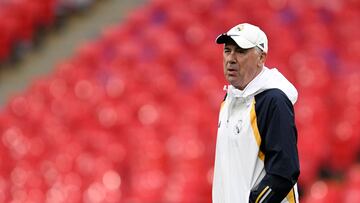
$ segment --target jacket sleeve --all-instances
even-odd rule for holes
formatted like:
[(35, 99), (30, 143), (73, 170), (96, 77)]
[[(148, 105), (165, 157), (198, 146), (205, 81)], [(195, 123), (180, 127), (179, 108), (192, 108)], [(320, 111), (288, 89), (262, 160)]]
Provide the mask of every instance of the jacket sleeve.
[(260, 134), (262, 139), (260, 149), (265, 155), (264, 165), (265, 164), (266, 175), (256, 187), (251, 190), (250, 197), (250, 203), (280, 203), (288, 194), (296, 183), (300, 173), (297, 146), (297, 132), (295, 124), (293, 105), (287, 97), (281, 90), (274, 89), (265, 92), (256, 99), (256, 110), (258, 121), (257, 119)]

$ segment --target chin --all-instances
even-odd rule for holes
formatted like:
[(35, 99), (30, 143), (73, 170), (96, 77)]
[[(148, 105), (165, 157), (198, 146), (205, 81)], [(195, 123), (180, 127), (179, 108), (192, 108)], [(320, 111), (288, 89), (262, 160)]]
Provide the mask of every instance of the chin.
[(232, 85), (234, 85), (236, 83), (236, 79), (235, 78), (231, 76), (227, 76), (226, 78), (228, 82)]

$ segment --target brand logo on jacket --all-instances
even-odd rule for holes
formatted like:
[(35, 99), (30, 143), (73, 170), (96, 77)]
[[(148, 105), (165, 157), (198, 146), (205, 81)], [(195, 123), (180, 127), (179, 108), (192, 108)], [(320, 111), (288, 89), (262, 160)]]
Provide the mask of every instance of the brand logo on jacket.
[(233, 132), (234, 130), (234, 135), (239, 135), (240, 133), (241, 128), (242, 124), (242, 120), (239, 120), (234, 127)]

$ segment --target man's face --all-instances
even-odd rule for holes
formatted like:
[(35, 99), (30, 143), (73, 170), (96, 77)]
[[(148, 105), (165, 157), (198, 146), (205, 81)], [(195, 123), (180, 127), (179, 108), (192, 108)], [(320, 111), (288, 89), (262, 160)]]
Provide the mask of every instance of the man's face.
[(223, 58), (224, 72), (225, 77), (230, 84), (239, 89), (243, 90), (249, 82), (257, 76), (257, 74), (261, 72), (263, 64), (265, 60), (266, 54), (261, 52), (255, 48), (245, 49), (240, 48), (234, 41), (230, 40), (224, 46)]

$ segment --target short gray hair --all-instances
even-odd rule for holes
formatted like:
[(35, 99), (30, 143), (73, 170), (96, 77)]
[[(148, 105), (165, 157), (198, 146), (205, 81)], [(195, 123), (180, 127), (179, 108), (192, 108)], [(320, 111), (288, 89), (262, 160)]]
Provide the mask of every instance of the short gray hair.
[(261, 54), (266, 52), (263, 51), (263, 50), (256, 46), (253, 48), (257, 49), (255, 50)]

